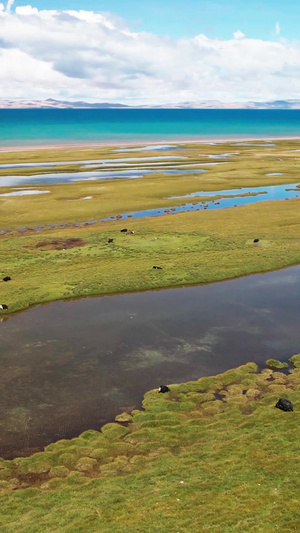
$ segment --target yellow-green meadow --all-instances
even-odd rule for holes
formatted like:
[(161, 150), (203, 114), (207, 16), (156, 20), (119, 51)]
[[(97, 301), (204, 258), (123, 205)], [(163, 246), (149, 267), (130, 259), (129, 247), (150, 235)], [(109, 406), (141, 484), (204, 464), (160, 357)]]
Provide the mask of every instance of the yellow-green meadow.
[[(200, 191), (215, 192), (214, 201), (221, 199), (217, 192), (248, 187), (269, 187), (273, 185), (298, 184), (300, 157), (297, 148), (300, 142), (295, 141), (277, 141), (274, 147), (255, 146), (237, 146), (233, 143), (183, 145), (184, 150), (171, 150), (166, 158), (154, 163), (178, 170), (180, 174), (165, 175), (162, 168), (151, 166), (158, 152), (116, 153), (114, 148), (44, 150), (0, 153), (0, 164), (102, 160), (122, 160), (119, 167), (104, 167), (104, 171), (120, 171), (142, 165), (141, 173), (146, 169), (155, 169), (155, 173), (134, 179), (86, 180), (84, 175), (87, 170), (74, 163), (70, 167), (1, 169), (2, 174), (14, 173), (22, 177), (23, 183), (0, 189), (3, 194), (36, 187), (40, 191), (51, 191), (46, 194), (0, 197), (0, 227), (5, 230), (0, 238), (1, 276), (9, 275), (13, 281), (1, 285), (1, 297), (13, 313), (36, 303), (69, 297), (149, 289), (188, 284), (204, 283), (283, 267), (300, 262), (299, 229), (300, 219), (298, 198), (283, 201), (261, 202), (229, 209), (205, 210), (182, 213), (172, 213), (173, 207), (191, 202), (206, 202), (206, 197), (171, 199)], [(79, 171), (83, 181), (66, 183), (26, 184), (32, 177), (52, 172), (60, 176), (67, 171)], [(163, 216), (121, 219), (121, 214), (158, 208)], [(91, 225), (72, 227), (73, 223), (83, 222), (108, 219)], [(138, 161), (130, 161), (133, 155), (148, 160)], [(188, 159), (170, 160), (176, 154)], [(120, 230), (125, 228), (135, 234), (122, 234)], [(158, 272), (152, 270), (155, 264), (163, 268)], [(103, 165), (98, 162), (96, 170), (103, 170)], [(205, 173), (195, 173), (200, 167)], [(120, 220), (108, 220), (119, 215)], [(255, 192), (243, 196), (256, 196)]]

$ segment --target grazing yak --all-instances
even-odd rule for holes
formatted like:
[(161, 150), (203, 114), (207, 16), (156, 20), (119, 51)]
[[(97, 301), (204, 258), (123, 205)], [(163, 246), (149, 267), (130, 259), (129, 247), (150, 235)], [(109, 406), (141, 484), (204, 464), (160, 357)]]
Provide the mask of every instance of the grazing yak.
[(8, 306), (5, 304), (0, 304), (0, 309), (3, 310), (8, 310)]
[(113, 243), (114, 239), (113, 238), (109, 238), (107, 242), (109, 243)]
[(158, 392), (161, 393), (165, 393), (170, 392), (170, 391), (169, 387), (165, 385), (160, 385), (162, 386), (159, 386)]
[(280, 398), (276, 404), (275, 407), (286, 412), (293, 411), (293, 407), (292, 403), (288, 400), (281, 398)]
[(259, 239), (257, 238), (255, 239), (254, 239), (253, 243), (258, 243), (259, 241)]
[(162, 267), (158, 266), (153, 266), (153, 269), (160, 270), (162, 270)]
[(2, 279), (4, 280), (2, 281), (7, 282), (11, 280), (11, 277), (7, 276)]

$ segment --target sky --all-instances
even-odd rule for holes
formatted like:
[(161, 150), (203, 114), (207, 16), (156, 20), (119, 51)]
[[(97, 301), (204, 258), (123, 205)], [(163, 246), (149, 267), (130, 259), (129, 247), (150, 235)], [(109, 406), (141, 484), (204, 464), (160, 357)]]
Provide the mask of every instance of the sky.
[(236, 101), (258, 101), (300, 98), (300, 0), (247, 0), (106, 0), (36, 0), (30, 5), (21, 0), (0, 1), (0, 98), (7, 98), (84, 100), (92, 102), (118, 102), (132, 105), (141, 104), (145, 105), (207, 100)]

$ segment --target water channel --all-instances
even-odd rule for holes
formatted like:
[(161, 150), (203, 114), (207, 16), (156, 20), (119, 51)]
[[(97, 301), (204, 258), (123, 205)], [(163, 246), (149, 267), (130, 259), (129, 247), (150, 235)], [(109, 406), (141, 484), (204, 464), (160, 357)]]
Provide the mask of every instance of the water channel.
[(2, 317), (0, 328), (1, 349), (0, 426), (1, 433), (0, 454), (8, 458), (23, 454), (29, 454), (58, 439), (72, 437), (89, 428), (99, 429), (104, 422), (113, 421), (118, 412), (140, 408), (144, 392), (162, 384), (186, 381), (221, 372), (250, 360), (262, 365), (268, 357), (285, 359), (300, 351), (300, 300), (298, 294), (300, 279), (300, 265), (284, 270), (206, 285), (103, 297), (86, 298), (70, 301), (60, 301), (38, 306), (14, 316)]

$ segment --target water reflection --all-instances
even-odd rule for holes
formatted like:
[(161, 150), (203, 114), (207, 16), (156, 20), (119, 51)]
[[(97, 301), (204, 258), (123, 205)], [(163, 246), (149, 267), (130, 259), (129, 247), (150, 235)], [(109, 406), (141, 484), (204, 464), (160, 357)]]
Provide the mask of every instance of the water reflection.
[(50, 193), (50, 191), (42, 190), (37, 190), (30, 189), (26, 190), (22, 190), (5, 193), (0, 194), (0, 197), (8, 197), (21, 196), (36, 195)]
[(300, 350), (300, 302), (297, 291), (300, 281), (300, 266), (281, 271), (203, 286), (52, 303), (44, 306), (39, 306), (9, 319), (0, 325), (1, 350), (1, 388), (0, 405), (1, 453), (10, 456), (31, 451), (59, 438), (69, 438), (88, 428), (98, 429), (105, 422), (113, 420), (114, 416), (125, 409), (139, 408), (144, 392), (163, 383), (179, 382), (214, 374), (251, 360), (262, 363), (268, 358), (287, 358)]
[(287, 184), (283, 185), (260, 187), (254, 187), (215, 191), (199, 191), (183, 196), (169, 197), (173, 199), (180, 199), (201, 197), (214, 198), (214, 200), (208, 200), (169, 207), (163, 207), (139, 211), (120, 214), (114, 217), (107, 218), (103, 220), (112, 220), (132, 218), (141, 218), (166, 215), (171, 213), (175, 214), (178, 213), (202, 210), (212, 210), (236, 207), (264, 201), (284, 200), (296, 198), (300, 195), (300, 191), (299, 184)]
[(183, 174), (194, 174), (206, 172), (204, 169), (191, 169), (193, 170), (163, 168), (159, 169), (152, 169), (136, 168), (133, 170), (103, 171), (69, 172), (42, 174), (26, 176), (19, 175), (11, 176), (0, 176), (0, 186), (12, 186), (22, 184), (44, 184), (67, 183), (78, 181), (104, 180), (119, 179), (132, 179), (154, 174), (159, 173), (170, 175)]
[(183, 156), (150, 156), (148, 157), (119, 158), (113, 159), (100, 159), (88, 160), (68, 161), (46, 162), (40, 162), (36, 163), (32, 162), (26, 163), (0, 164), (0, 169), (28, 168), (44, 168), (58, 166), (78, 165), (103, 164), (103, 165), (108, 164), (134, 162), (169, 160), (184, 159), (188, 159)]
[[(200, 191), (180, 197), (169, 197), (174, 199), (178, 199), (202, 197), (214, 198), (210, 200), (202, 200), (198, 202), (187, 203), (182, 205), (167, 207), (163, 207), (120, 214), (102, 219), (79, 221), (71, 223), (55, 223), (31, 228), (30, 230), (39, 231), (56, 227), (64, 228), (71, 227), (76, 227), (95, 224), (103, 221), (120, 220), (125, 220), (129, 218), (142, 218), (168, 215), (183, 212), (188, 212), (211, 209), (220, 209), (236, 207), (264, 201), (286, 200), (300, 197), (300, 184), (286, 184), (284, 185), (251, 188), (245, 188), (217, 191)], [(68, 198), (66, 201), (89, 200), (93, 199), (92, 195), (73, 200)], [(12, 230), (9, 228), (0, 228), (0, 234), (10, 234)], [(19, 227), (15, 229), (22, 233), (28, 230), (26, 227)], [(6, 193), (6, 195), (12, 195), (12, 193)], [(28, 194), (32, 191), (28, 190)]]
[(129, 148), (115, 149), (114, 152), (132, 152), (151, 151), (159, 151), (180, 150), (187, 150), (187, 148), (181, 147), (177, 145), (150, 145), (148, 146), (144, 146), (132, 148)]
[(232, 153), (216, 154), (212, 154), (205, 156), (207, 157), (215, 159), (220, 159), (227, 158), (232, 156), (237, 155), (240, 153), (238, 152), (234, 152), (236, 153)]

